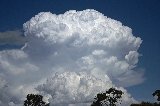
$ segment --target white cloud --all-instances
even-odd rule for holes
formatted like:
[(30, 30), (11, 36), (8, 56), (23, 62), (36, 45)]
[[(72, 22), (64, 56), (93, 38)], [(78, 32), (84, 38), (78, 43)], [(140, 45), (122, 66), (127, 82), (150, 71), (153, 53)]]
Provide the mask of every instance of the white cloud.
[[(108, 89), (115, 86), (109, 81), (104, 81), (93, 76), (83, 72), (84, 73), (67, 72), (65, 72), (61, 74), (57, 74), (52, 77), (47, 79), (46, 83), (39, 85), (37, 89), (43, 94), (46, 94), (51, 96), (49, 97), (51, 105), (64, 105), (64, 106), (76, 104), (74, 105), (77, 106), (77, 103), (81, 104), (82, 103), (92, 103), (96, 94), (100, 92), (103, 92)], [(132, 98), (131, 97), (124, 88), (118, 88), (121, 89), (125, 94), (123, 95), (122, 102), (123, 100), (122, 104), (129, 105), (131, 105), (129, 104), (136, 101)], [(83, 104), (83, 106), (86, 105), (88, 104)]]
[(128, 55), (125, 56), (125, 58), (127, 61), (129, 63), (134, 65), (138, 63), (138, 61), (139, 53), (136, 51), (130, 51)]
[[(22, 49), (0, 51), (0, 68), (1, 70), (0, 75), (2, 75), (2, 82), (6, 81), (8, 86), (6, 90), (10, 91), (9, 92), (6, 97), (0, 98), (1, 103), (7, 104), (10, 103), (10, 105), (22, 103), (25, 98), (24, 95), (31, 93), (42, 93), (50, 100), (51, 104), (60, 104), (67, 103), (71, 105), (77, 104), (81, 105), (85, 102), (91, 102), (97, 92), (107, 89), (112, 86), (122, 86), (122, 88), (125, 93), (123, 101), (128, 104), (134, 101), (123, 87), (136, 85), (143, 82), (143, 73), (136, 70), (139, 55), (138, 50), (142, 41), (139, 37), (133, 36), (131, 28), (123, 26), (121, 22), (108, 18), (102, 14), (94, 10), (75, 11), (73, 10), (59, 15), (53, 14), (49, 12), (42, 12), (37, 15), (23, 25), (24, 31), (25, 36), (28, 41)], [(12, 96), (17, 99), (8, 98)], [(99, 88), (99, 83), (102, 88)], [(58, 72), (55, 76), (53, 75)], [(44, 80), (49, 79), (46, 81)]]
[(94, 97), (97, 93), (103, 91), (104, 89), (114, 86), (109, 82), (104, 82), (100, 79), (98, 79), (93, 76), (88, 75), (85, 73), (66, 72), (65, 72), (61, 74), (56, 74), (56, 75), (52, 77), (47, 79), (47, 82), (39, 86), (38, 85), (38, 90), (48, 94), (51, 95), (52, 98), (51, 101), (52, 104), (59, 104), (83, 103), (92, 102)]

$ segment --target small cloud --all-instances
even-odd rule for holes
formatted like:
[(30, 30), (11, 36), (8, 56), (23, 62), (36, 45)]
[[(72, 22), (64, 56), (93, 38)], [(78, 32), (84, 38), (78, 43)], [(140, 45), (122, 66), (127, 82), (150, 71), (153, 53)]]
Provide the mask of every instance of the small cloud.
[(23, 45), (26, 41), (25, 37), (23, 36), (23, 32), (20, 30), (12, 30), (10, 31), (0, 32), (0, 45), (10, 44), (11, 45)]

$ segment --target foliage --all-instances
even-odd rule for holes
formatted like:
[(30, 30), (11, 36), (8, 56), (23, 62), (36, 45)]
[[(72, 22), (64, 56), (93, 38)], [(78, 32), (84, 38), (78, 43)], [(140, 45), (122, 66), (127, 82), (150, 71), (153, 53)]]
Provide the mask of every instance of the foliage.
[(160, 90), (157, 90), (151, 95), (159, 97), (157, 99), (159, 102), (160, 100)]
[[(153, 103), (147, 102), (143, 102), (140, 104), (131, 104), (131, 106), (160, 106), (160, 103)], [(157, 99), (159, 102), (160, 100), (160, 90), (157, 90), (151, 95), (159, 97)]]
[(46, 104), (43, 100), (42, 101), (43, 97), (42, 95), (32, 94), (28, 94), (26, 98), (28, 99), (24, 101), (24, 106), (49, 106), (49, 104)]
[(123, 92), (120, 90), (118, 90), (114, 88), (110, 88), (109, 90), (104, 93), (98, 93), (96, 97), (95, 99), (94, 97), (95, 100), (92, 104), (91, 106), (116, 106), (116, 103), (118, 103), (118, 100), (119, 102), (122, 97)]
[(131, 106), (160, 106), (160, 104), (156, 103), (144, 102), (139, 103), (141, 104), (131, 104)]

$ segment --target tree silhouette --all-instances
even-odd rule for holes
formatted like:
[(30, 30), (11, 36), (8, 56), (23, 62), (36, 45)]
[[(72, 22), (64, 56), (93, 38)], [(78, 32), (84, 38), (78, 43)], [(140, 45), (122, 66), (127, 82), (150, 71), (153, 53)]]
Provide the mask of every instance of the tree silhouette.
[(156, 103), (144, 102), (144, 101), (139, 104), (132, 104), (129, 106), (160, 106), (160, 104)]
[[(132, 104), (129, 106), (160, 106), (160, 103), (158, 103), (154, 102), (156, 103), (144, 102), (144, 101), (139, 104)], [(159, 102), (160, 100), (160, 90), (157, 90), (151, 95), (159, 97), (157, 99)]]
[(151, 95), (159, 97), (157, 99), (159, 102), (160, 100), (160, 90), (157, 90)]
[(123, 92), (120, 90), (118, 90), (114, 88), (110, 88), (109, 90), (104, 93), (98, 93), (96, 97), (95, 99), (94, 97), (95, 101), (90, 105), (93, 106), (116, 106), (116, 103), (118, 103), (118, 100), (119, 102), (122, 97)]
[(43, 97), (42, 95), (32, 94), (28, 94), (26, 98), (28, 99), (24, 101), (24, 106), (49, 106), (49, 104), (46, 104), (43, 100), (42, 101)]

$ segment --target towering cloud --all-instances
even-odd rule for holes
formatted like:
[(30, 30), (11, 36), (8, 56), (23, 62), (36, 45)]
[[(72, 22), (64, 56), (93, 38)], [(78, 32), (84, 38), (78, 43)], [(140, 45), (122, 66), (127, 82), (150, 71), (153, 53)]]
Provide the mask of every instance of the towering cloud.
[(121, 22), (108, 18), (102, 14), (94, 10), (89, 10), (77, 11), (72, 10), (60, 15), (53, 14), (49, 12), (42, 12), (37, 15), (23, 25), (24, 29), (24, 34), (27, 41), (23, 49), (19, 50), (14, 50), (0, 51), (0, 69), (2, 70), (0, 73), (0, 82), (3, 82), (0, 86), (0, 90), (5, 87), (6, 90), (10, 92), (5, 95), (11, 95), (17, 99), (12, 100), (11, 98), (4, 97), (0, 98), (0, 103), (6, 104), (10, 102), (10, 104), (18, 104), (22, 103), (26, 94), (29, 93), (39, 93), (45, 96), (46, 100), (47, 98), (51, 104), (67, 105), (88, 105), (93, 99), (98, 92), (102, 92), (111, 87), (117, 87), (126, 93), (125, 94), (122, 99), (123, 99), (123, 104), (127, 105), (135, 101), (127, 92), (123, 87), (127, 87), (135, 85), (143, 82), (143, 72), (135, 70), (137, 66), (139, 54), (137, 51), (143, 41), (138, 37), (133, 36), (132, 31), (129, 27), (123, 26)]

